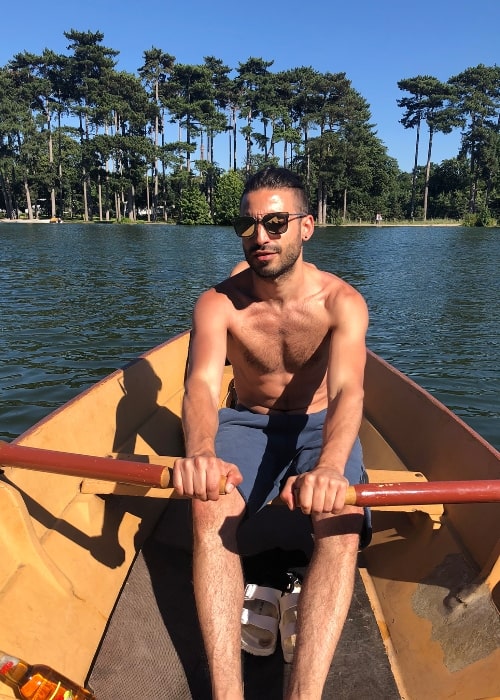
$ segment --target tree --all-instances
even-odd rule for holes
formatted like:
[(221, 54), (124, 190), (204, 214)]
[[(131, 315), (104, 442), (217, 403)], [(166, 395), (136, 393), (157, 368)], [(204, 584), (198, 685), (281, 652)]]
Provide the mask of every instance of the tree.
[(462, 154), (469, 157), (470, 165), (469, 192), (469, 212), (476, 213), (478, 200), (479, 179), (482, 177), (486, 184), (485, 189), (484, 205), (487, 209), (494, 182), (498, 174), (500, 110), (500, 66), (489, 67), (480, 64), (449, 79), (449, 84), (455, 89), (456, 99), (456, 106), (464, 127), (462, 138)]
[[(10, 90), (4, 104), (10, 116), (5, 125), (9, 133), (7, 140), (11, 155), (15, 161), (17, 173), (21, 176), (23, 187), (23, 196), (29, 218), (34, 219), (32, 190), (36, 179), (43, 188), (51, 189), (52, 215), (55, 215), (55, 178), (51, 121), (52, 110), (50, 102), (51, 85), (45, 74), (46, 63), (45, 56), (41, 57), (26, 53), (17, 54), (7, 67)], [(42, 115), (41, 128), (39, 119), (37, 115)], [(11, 99), (10, 108), (7, 106)]]
[(7, 68), (2, 67), (0, 70), (0, 174), (0, 191), (2, 195), (4, 208), (9, 219), (12, 218), (13, 211), (12, 196), (10, 191), (7, 187), (5, 176), (8, 160), (10, 160), (10, 145), (9, 140), (10, 128), (10, 124), (13, 120), (14, 107), (16, 104), (14, 97), (14, 87), (11, 75)]
[(80, 141), (82, 148), (82, 176), (84, 220), (88, 222), (92, 206), (89, 204), (90, 188), (89, 170), (92, 165), (85, 160), (84, 156), (90, 152), (88, 148), (84, 149), (83, 144), (90, 139), (90, 131), (91, 125), (96, 128), (103, 124), (103, 112), (98, 108), (105, 99), (105, 87), (108, 75), (115, 67), (115, 58), (120, 52), (101, 45), (105, 35), (100, 32), (81, 32), (73, 29), (68, 32), (64, 32), (64, 36), (71, 42), (68, 46), (68, 50), (72, 51), (68, 64), (72, 79), (71, 110), (79, 120)]
[(209, 118), (215, 118), (216, 110), (213, 100), (213, 94), (209, 70), (206, 66), (182, 64), (175, 64), (168, 79), (163, 85), (160, 93), (162, 102), (170, 112), (172, 116), (171, 122), (177, 121), (180, 127), (186, 130), (186, 168), (189, 173), (191, 168), (192, 139), (200, 134), (202, 125), (206, 124)]
[[(371, 125), (370, 109), (363, 96), (355, 91), (345, 73), (320, 72), (304, 65), (272, 73), (273, 62), (252, 56), (233, 70), (215, 56), (205, 56), (202, 64), (176, 64), (176, 58), (154, 47), (144, 52), (144, 62), (136, 75), (116, 69), (117, 50), (104, 46), (102, 32), (67, 31), (68, 55), (59, 55), (46, 48), (40, 56), (25, 52), (16, 55), (0, 73), (0, 202), (11, 216), (24, 209), (34, 217), (35, 201), (42, 202), (50, 214), (74, 213), (88, 219), (98, 212), (99, 218), (128, 215), (133, 218), (140, 206), (155, 217), (179, 207), (181, 197), (195, 184), (215, 220), (229, 222), (233, 215), (237, 178), (226, 183), (217, 160), (218, 135), (226, 132), (229, 138), (229, 170), (237, 173), (239, 140), (245, 143), (244, 166), (245, 174), (267, 163), (282, 163), (303, 175), (318, 222), (372, 217), (375, 211), (382, 211), (385, 219), (401, 216), (405, 196), (409, 214), (436, 215), (437, 210), (459, 216), (469, 209), (486, 221), (490, 212), (500, 216), (500, 124), (499, 69), (478, 65), (442, 83), (432, 76), (416, 76), (397, 83), (410, 93), (398, 101), (404, 112), (402, 122), (405, 128), (417, 128), (413, 173), (401, 173)], [(450, 192), (431, 157), (436, 132), (447, 133), (459, 125), (462, 129), (462, 144), (458, 160), (468, 166), (468, 183)], [(421, 122), (427, 125), (429, 136), (426, 166), (417, 165)], [(178, 140), (166, 143), (164, 126), (168, 120), (179, 123)]]
[(16, 189), (16, 184), (13, 177), (14, 170), (19, 156), (16, 145), (18, 141), (17, 135), (22, 127), (23, 123), (29, 124), (31, 120), (31, 113), (25, 100), (20, 99), (19, 88), (15, 81), (12, 71), (7, 67), (0, 70), (0, 186), (7, 217), (11, 219), (17, 218)]
[[(372, 126), (369, 121), (371, 116), (368, 104), (364, 98), (351, 87), (342, 98), (342, 116), (338, 122), (338, 132), (341, 144), (339, 152), (339, 157), (342, 174), (341, 184), (342, 200), (342, 220), (345, 221), (347, 217), (349, 198), (352, 213), (359, 218), (365, 207), (364, 197), (363, 193), (371, 190), (373, 170), (372, 169), (375, 137), (372, 132)], [(357, 208), (357, 212), (352, 209)]]
[[(328, 182), (331, 178), (331, 155), (335, 150), (339, 137), (340, 125), (344, 116), (343, 101), (351, 89), (350, 82), (346, 77), (345, 73), (334, 73), (327, 73), (316, 76), (313, 84), (316, 92), (315, 111), (310, 114), (311, 120), (319, 129), (319, 136), (316, 144), (317, 164), (317, 219), (320, 224), (327, 222)], [(340, 167), (340, 163), (338, 160), (335, 166)]]
[(412, 176), (412, 190), (410, 210), (410, 218), (414, 218), (416, 201), (416, 182), (418, 167), (418, 150), (421, 120), (425, 120), (427, 125), (429, 134), (425, 172), (425, 178), (423, 204), (423, 220), (427, 220), (428, 193), (433, 141), (435, 132), (449, 133), (460, 124), (456, 110), (453, 105), (453, 91), (449, 85), (442, 82), (432, 76), (425, 75), (407, 79), (398, 82), (398, 88), (413, 93), (413, 97), (406, 97), (398, 100), (398, 106), (404, 107), (406, 111), (401, 121), (405, 128), (417, 127), (417, 133), (414, 166)]
[[(240, 116), (246, 119), (246, 124), (241, 130), (246, 142), (246, 153), (245, 166), (247, 175), (250, 171), (252, 139), (254, 135), (253, 122), (262, 112), (269, 89), (269, 81), (270, 75), (268, 68), (273, 65), (273, 61), (266, 62), (261, 58), (250, 57), (245, 63), (239, 63), (238, 74), (234, 81), (240, 96), (239, 102)], [(264, 133), (259, 144), (267, 149), (267, 136), (266, 131), (267, 117), (263, 114)]]
[(301, 141), (301, 134), (300, 125), (294, 105), (297, 99), (297, 94), (301, 92), (301, 87), (297, 85), (297, 71), (291, 70), (278, 72), (274, 77), (274, 97), (276, 104), (273, 128), (273, 141), (271, 151), (274, 155), (274, 143), (283, 142), (283, 167), (293, 166), (294, 158), (299, 153)]
[(429, 132), (427, 156), (425, 175), (424, 197), (423, 208), (423, 220), (426, 221), (428, 208), (428, 199), (433, 137), (436, 132), (440, 132), (445, 134), (449, 133), (460, 124), (457, 112), (453, 105), (453, 91), (449, 86), (436, 80), (433, 92), (428, 95), (427, 103), (425, 109), (425, 117)]
[(188, 225), (203, 225), (212, 224), (212, 221), (208, 204), (206, 199), (200, 189), (197, 183), (192, 181), (183, 189), (180, 201), (180, 210), (177, 223)]
[(239, 206), (244, 186), (244, 182), (240, 173), (235, 171), (228, 171), (219, 177), (215, 187), (214, 197), (213, 212), (214, 223), (221, 225), (230, 225), (239, 212)]
[(204, 57), (204, 64), (209, 72), (213, 91), (212, 98), (216, 109), (215, 113), (210, 115), (205, 121), (207, 127), (207, 157), (210, 163), (214, 164), (214, 137), (217, 133), (221, 133), (228, 130), (227, 120), (224, 112), (228, 107), (230, 103), (232, 94), (232, 82), (229, 76), (231, 69), (220, 60), (211, 55)]
[[(320, 108), (320, 97), (316, 88), (320, 76), (319, 72), (310, 67), (302, 67), (289, 70), (283, 76), (284, 81), (289, 81), (291, 97), (289, 107), (292, 119), (298, 134), (302, 134), (302, 139), (298, 141), (302, 147), (304, 163), (304, 172), (308, 190), (310, 186), (310, 157), (308, 144), (309, 140), (309, 132), (314, 123), (314, 118)], [(296, 156), (300, 155), (299, 143), (296, 143), (294, 151)]]
[(453, 117), (453, 113), (449, 110), (447, 102), (451, 96), (450, 89), (433, 76), (425, 75), (420, 75), (400, 80), (398, 84), (399, 89), (410, 93), (410, 95), (397, 100), (398, 106), (406, 110), (400, 122), (406, 128), (416, 128), (416, 135), (414, 165), (412, 173), (412, 183), (411, 200), (409, 213), (410, 219), (415, 217), (416, 185), (421, 121), (426, 119), (429, 129), (429, 141), (427, 157), (426, 182), (424, 201), (424, 221), (427, 213), (427, 197), (428, 179), (431, 159), (433, 135), (435, 131), (442, 131), (448, 134), (457, 124)]
[[(53, 120), (55, 115), (58, 132), (60, 132), (60, 120), (62, 109), (62, 96), (64, 92), (65, 58), (45, 48), (41, 56), (27, 52), (17, 53), (8, 65), (15, 82), (18, 86), (18, 94), (25, 102), (33, 114), (41, 116), (40, 132), (46, 134), (46, 146), (48, 154), (48, 177), (47, 185), (50, 191), (51, 213), (52, 218), (56, 216), (56, 186), (59, 179), (59, 192), (61, 177), (61, 151), (58, 147), (58, 169), (55, 168), (53, 129)], [(62, 199), (60, 195), (60, 215), (62, 216)], [(30, 199), (29, 190), (27, 189), (26, 200)], [(31, 212), (31, 204), (27, 201), (29, 211)]]
[(429, 199), (431, 216), (445, 218), (461, 218), (467, 209), (469, 172), (469, 166), (465, 157), (445, 160), (432, 168), (429, 181)]
[[(164, 132), (163, 123), (163, 114), (160, 114), (160, 85), (163, 85), (168, 77), (171, 73), (175, 62), (175, 57), (157, 48), (152, 47), (149, 51), (144, 51), (144, 64), (138, 70), (139, 75), (146, 87), (150, 90), (150, 94), (157, 108), (154, 120), (153, 135), (153, 141), (155, 149), (153, 167), (153, 172), (154, 186), (152, 207), (153, 217), (153, 221), (157, 219), (159, 187), (159, 172), (158, 163), (159, 149), (160, 115), (161, 117), (161, 131)], [(165, 200), (163, 203), (164, 215), (166, 212)], [(148, 221), (149, 219), (149, 206), (148, 208)]]

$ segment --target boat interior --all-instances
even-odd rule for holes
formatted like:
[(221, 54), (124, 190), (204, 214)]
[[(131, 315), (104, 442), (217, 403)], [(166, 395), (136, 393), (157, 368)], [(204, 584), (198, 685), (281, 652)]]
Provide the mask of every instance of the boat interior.
[[(88, 683), (99, 700), (149, 698), (208, 700), (211, 696), (207, 667), (197, 621), (191, 581), (190, 503), (163, 490), (3, 466), (0, 476), (0, 647), (33, 663), (47, 663), (79, 683)], [(500, 697), (500, 503), (374, 507), (372, 542), (360, 552), (353, 602), (325, 685), (324, 698), (438, 699), (473, 700)], [(169, 465), (183, 450), (180, 414), (189, 334), (184, 334), (150, 352), (98, 383), (22, 435), (16, 442), (23, 445), (90, 455), (124, 457)], [(388, 482), (500, 478), (499, 454), (446, 408), (370, 352), (365, 378), (365, 412), (360, 436), (370, 482)], [(270, 567), (306, 567), (313, 547), (308, 518), (271, 504), (241, 528), (241, 546), (247, 580), (266, 575)], [(279, 648), (270, 658), (242, 654), (247, 698), (282, 698), (289, 671)], [(231, 402), (231, 366), (227, 366), (220, 405)], [(10, 688), (0, 687), (0, 699), (14, 697)]]

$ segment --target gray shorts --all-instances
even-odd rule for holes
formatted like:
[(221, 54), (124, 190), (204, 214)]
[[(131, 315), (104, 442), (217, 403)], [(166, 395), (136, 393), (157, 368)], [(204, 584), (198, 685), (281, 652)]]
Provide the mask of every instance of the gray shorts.
[[(327, 410), (311, 414), (262, 414), (253, 412), (238, 404), (235, 408), (224, 408), (219, 411), (219, 427), (215, 444), (217, 456), (238, 466), (243, 476), (243, 482), (237, 487), (245, 501), (248, 515), (256, 513), (280, 493), (289, 477), (307, 472), (313, 469), (320, 455), (323, 442), (323, 426)], [(347, 462), (344, 474), (350, 484), (366, 483), (367, 476), (364, 468), (361, 443), (357, 438)], [(365, 509), (365, 521), (362, 536), (363, 546), (367, 544), (371, 527), (370, 509)]]

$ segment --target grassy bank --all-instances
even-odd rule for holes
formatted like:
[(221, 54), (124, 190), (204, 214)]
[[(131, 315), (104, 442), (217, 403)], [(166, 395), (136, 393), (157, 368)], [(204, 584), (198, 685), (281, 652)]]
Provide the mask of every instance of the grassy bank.
[(323, 224), (323, 226), (334, 226), (338, 225), (343, 227), (348, 226), (369, 226), (378, 228), (391, 227), (408, 227), (451, 226), (463, 226), (464, 224), (463, 220), (441, 219), (429, 219), (425, 221), (416, 219), (388, 219), (376, 224), (372, 221), (360, 220), (347, 220), (344, 222)]

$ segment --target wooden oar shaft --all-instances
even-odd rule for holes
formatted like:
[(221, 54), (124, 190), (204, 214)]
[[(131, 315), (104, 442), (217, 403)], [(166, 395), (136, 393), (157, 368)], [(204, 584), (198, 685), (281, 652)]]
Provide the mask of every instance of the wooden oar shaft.
[(30, 447), (0, 441), (0, 464), (65, 475), (104, 480), (151, 487), (167, 488), (170, 484), (171, 476), (169, 467), (140, 461), (118, 460), (109, 458), (77, 454)]
[[(0, 441), (0, 464), (40, 471), (78, 477), (136, 485), (152, 488), (172, 489), (171, 467), (175, 458), (171, 457), (152, 456), (146, 459), (157, 460), (158, 464), (142, 461), (140, 456), (135, 460), (121, 458), (117, 459), (77, 454), (24, 446)], [(375, 483), (354, 485), (348, 488), (346, 498), (347, 505), (367, 506), (413, 505), (491, 502), (500, 502), (500, 479), (494, 480), (419, 482), (406, 482), (385, 484)], [(224, 483), (221, 482), (220, 493), (224, 493)]]
[(369, 506), (414, 505), (498, 502), (500, 501), (500, 479), (494, 480), (445, 481), (417, 483), (408, 482), (384, 484), (379, 483), (361, 484), (349, 487), (347, 492), (346, 501), (347, 505)]

